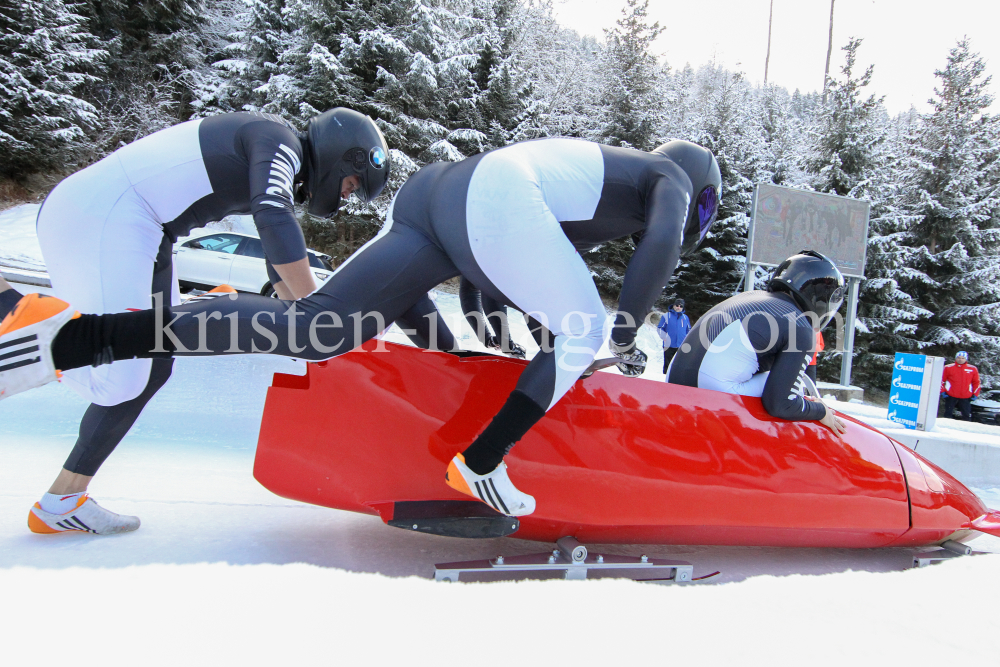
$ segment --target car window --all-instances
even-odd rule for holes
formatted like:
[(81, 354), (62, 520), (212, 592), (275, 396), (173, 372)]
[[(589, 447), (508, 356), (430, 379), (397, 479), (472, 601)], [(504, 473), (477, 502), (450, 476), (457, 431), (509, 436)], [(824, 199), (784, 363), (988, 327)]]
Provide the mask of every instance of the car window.
[(329, 271), (333, 271), (333, 269), (329, 262), (323, 257), (312, 253), (308, 253), (309, 263), (311, 267)]
[(202, 249), (210, 250), (212, 251), (233, 254), (243, 239), (244, 237), (223, 234), (203, 237), (196, 240)]
[(245, 244), (240, 249), (238, 254), (250, 257), (257, 258), (266, 259), (262, 243), (258, 238), (247, 238)]

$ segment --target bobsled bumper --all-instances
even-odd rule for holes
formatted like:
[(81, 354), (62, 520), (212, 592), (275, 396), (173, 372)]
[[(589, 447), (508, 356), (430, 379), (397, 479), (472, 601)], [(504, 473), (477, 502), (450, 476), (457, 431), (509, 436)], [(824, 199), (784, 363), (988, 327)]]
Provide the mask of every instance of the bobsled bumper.
[(1000, 512), (992, 510), (986, 514), (968, 523), (965, 527), (973, 529), (977, 531), (995, 536), (1000, 538)]
[[(843, 441), (817, 422), (788, 422), (769, 417), (758, 399), (600, 373), (578, 382), (506, 457), (514, 482), (537, 499), (537, 512), (522, 518), (514, 537), (550, 541), (569, 535), (590, 543), (713, 544), (774, 546), (879, 547), (894, 544), (936, 544), (988, 512), (973, 495), (941, 471), (928, 481), (920, 458), (911, 452), (905, 470), (896, 446), (886, 436), (849, 418)], [(375, 341), (330, 361), (309, 365), (305, 377), (276, 375), (266, 401), (254, 470), (255, 477), (275, 494), (312, 504), (388, 517), (387, 508), (409, 503), (470, 500), (446, 486), (443, 475), (450, 457), (467, 447), (501, 407), (527, 362), (495, 356), (460, 357)], [(927, 489), (911, 528), (910, 495), (923, 482)], [(934, 479), (948, 485), (949, 493), (934, 493)]]
[(911, 529), (890, 546), (922, 546), (941, 543), (950, 540), (961, 542), (976, 537), (970, 528), (973, 520), (984, 515), (988, 511), (979, 498), (948, 473), (893, 439), (893, 444), (899, 456), (906, 479), (910, 498), (911, 516)]

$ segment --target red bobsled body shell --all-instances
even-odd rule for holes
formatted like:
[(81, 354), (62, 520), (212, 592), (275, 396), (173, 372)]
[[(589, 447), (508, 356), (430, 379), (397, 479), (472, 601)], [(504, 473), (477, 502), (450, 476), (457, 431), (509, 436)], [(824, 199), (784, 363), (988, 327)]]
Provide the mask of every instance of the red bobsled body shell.
[[(816, 422), (790, 422), (771, 418), (757, 399), (598, 372), (575, 385), (506, 457), (516, 486), (536, 497), (536, 513), (522, 518), (518, 538), (553, 541), (567, 534), (592, 543), (708, 544), (778, 546), (875, 547), (896, 544), (933, 544), (986, 513), (978, 499), (953, 479), (910, 452), (907, 467), (933, 470), (951, 493), (937, 493), (923, 476), (928, 491), (917, 499), (920, 532), (911, 532), (909, 492), (897, 447), (887, 436), (849, 418), (843, 441)], [(493, 356), (465, 358), (374, 341), (330, 361), (309, 365), (306, 377), (276, 375), (265, 406), (254, 470), (255, 477), (273, 493), (307, 503), (365, 513), (381, 513), (386, 521), (394, 502), (467, 498), (447, 487), (443, 479), (447, 461), (466, 447), (499, 410), (527, 362)]]
[(910, 494), (911, 518), (911, 529), (890, 546), (913, 546), (939, 543), (948, 539), (959, 541), (974, 537), (974, 533), (968, 529), (969, 522), (984, 515), (988, 510), (977, 497), (951, 475), (898, 442), (893, 441), (903, 467)]

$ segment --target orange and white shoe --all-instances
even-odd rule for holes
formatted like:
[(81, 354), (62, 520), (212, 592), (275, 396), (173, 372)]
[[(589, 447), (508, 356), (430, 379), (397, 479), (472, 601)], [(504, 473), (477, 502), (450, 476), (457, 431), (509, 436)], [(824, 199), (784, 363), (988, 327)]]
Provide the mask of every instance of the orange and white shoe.
[(80, 316), (67, 303), (57, 298), (33, 293), (21, 298), (14, 310), (7, 315), (0, 324), (0, 400), (58, 379), (60, 375), (53, 362), (51, 352), (52, 341), (66, 322)]
[(31, 509), (28, 516), (28, 526), (33, 533), (50, 534), (68, 532), (86, 532), (99, 535), (106, 535), (134, 531), (140, 527), (140, 518), (132, 516), (120, 515), (103, 508), (86, 494), (80, 496), (76, 508), (62, 514), (47, 513), (37, 502)]
[(460, 452), (450, 462), (445, 475), (446, 483), (452, 488), (487, 504), (497, 511), (509, 516), (523, 516), (531, 514), (535, 509), (536, 503), (533, 497), (518, 490), (512, 483), (507, 473), (507, 465), (502, 462), (491, 472), (485, 475), (478, 475), (465, 465), (464, 457)]
[(237, 291), (231, 286), (227, 284), (223, 284), (210, 290), (207, 292), (185, 299), (185, 303), (195, 302), (195, 301), (212, 299), (227, 294), (237, 294)]

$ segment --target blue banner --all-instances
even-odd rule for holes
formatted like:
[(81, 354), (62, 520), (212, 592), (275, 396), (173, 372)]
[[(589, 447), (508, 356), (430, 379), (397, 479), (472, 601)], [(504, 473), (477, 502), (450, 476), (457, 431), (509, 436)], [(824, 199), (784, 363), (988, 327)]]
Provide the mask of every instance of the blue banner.
[(888, 419), (901, 424), (907, 428), (917, 429), (918, 414), (925, 369), (926, 357), (922, 355), (896, 353), (895, 357), (888, 410)]

